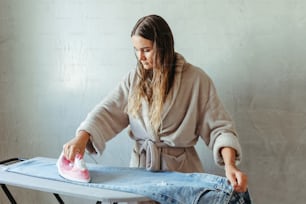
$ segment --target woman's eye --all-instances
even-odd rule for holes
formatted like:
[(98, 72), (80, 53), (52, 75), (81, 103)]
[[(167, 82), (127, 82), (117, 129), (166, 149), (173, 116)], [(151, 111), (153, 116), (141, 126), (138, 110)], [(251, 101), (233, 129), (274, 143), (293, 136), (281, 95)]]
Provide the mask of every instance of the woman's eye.
[(143, 52), (150, 52), (152, 50), (148, 48), (145, 49), (143, 49)]
[(137, 48), (134, 49), (136, 53), (142, 52), (146, 52), (145, 53), (152, 51), (151, 50), (150, 48), (136, 49)]

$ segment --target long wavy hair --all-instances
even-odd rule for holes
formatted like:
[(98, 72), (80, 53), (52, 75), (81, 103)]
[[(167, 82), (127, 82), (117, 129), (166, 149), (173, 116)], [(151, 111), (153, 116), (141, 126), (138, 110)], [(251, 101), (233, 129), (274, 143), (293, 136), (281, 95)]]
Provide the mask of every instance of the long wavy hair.
[(142, 63), (137, 59), (137, 73), (138, 79), (134, 87), (134, 91), (129, 100), (128, 112), (137, 117), (142, 107), (142, 99), (145, 99), (149, 105), (149, 116), (151, 124), (155, 133), (158, 133), (161, 122), (162, 111), (164, 103), (171, 88), (173, 83), (175, 70), (175, 55), (173, 34), (167, 22), (161, 17), (157, 15), (149, 15), (139, 19), (132, 30), (131, 37), (135, 35), (140, 36), (153, 42), (153, 49), (154, 53), (153, 60), (153, 70), (148, 70), (144, 69)]

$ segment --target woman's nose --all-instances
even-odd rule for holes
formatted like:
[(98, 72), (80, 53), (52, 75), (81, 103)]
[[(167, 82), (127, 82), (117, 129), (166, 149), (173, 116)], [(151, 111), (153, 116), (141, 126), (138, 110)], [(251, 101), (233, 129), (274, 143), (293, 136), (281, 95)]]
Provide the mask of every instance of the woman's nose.
[(141, 62), (142, 61), (146, 59), (145, 55), (143, 51), (139, 51), (139, 55), (138, 58)]

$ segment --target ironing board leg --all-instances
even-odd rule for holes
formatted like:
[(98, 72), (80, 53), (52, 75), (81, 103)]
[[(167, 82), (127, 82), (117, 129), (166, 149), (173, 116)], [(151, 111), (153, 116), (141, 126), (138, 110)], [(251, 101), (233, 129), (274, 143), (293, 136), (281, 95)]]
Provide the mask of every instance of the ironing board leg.
[[(16, 204), (16, 202), (14, 198), (5, 184), (1, 184), (1, 186), (6, 195), (9, 200), (10, 200), (11, 204)], [(5, 161), (0, 161), (0, 164), (4, 164), (12, 162), (20, 161), (24, 161), (26, 159), (18, 158), (10, 158), (12, 159), (3, 160)], [(57, 200), (59, 204), (64, 204), (64, 202), (60, 196), (58, 194), (54, 193), (53, 194)]]
[[(11, 203), (12, 204), (17, 204), (16, 200), (14, 198), (9, 190), (5, 184), (1, 184), (1, 187), (4, 192)], [(59, 204), (64, 204), (64, 202), (58, 194), (54, 193), (53, 194), (56, 198)]]
[(59, 204), (64, 204), (64, 202), (60, 196), (58, 195), (60, 194), (54, 193), (53, 194), (57, 200)]
[(11, 203), (12, 204), (17, 204), (17, 203), (14, 198), (5, 184), (1, 184), (1, 186), (4, 192)]

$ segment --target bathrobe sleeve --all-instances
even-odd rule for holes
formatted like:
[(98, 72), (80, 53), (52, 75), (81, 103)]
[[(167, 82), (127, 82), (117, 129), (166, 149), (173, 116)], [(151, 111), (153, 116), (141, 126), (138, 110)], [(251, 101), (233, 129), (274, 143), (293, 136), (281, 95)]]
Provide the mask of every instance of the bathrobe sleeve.
[(128, 116), (125, 110), (127, 104), (130, 87), (130, 83), (134, 72), (130, 72), (113, 91), (98, 104), (94, 108), (91, 112), (89, 112), (86, 118), (80, 125), (77, 129), (77, 132), (84, 130), (90, 134), (90, 140), (87, 146), (87, 151), (101, 155), (105, 147), (106, 142), (111, 139), (128, 126), (129, 122)]
[(208, 146), (213, 150), (214, 159), (217, 165), (221, 166), (225, 165), (223, 160), (220, 152), (221, 148), (226, 147), (230, 147), (236, 150), (236, 165), (240, 162), (242, 153), (240, 144), (238, 140), (238, 136), (234, 126), (234, 124), (230, 116), (225, 109), (218, 96), (214, 85), (212, 80), (206, 75), (205, 84), (207, 85), (202, 87), (208, 87), (199, 95), (203, 94), (202, 95), (200, 104), (206, 104), (201, 106), (200, 117), (202, 122), (200, 123), (199, 130), (199, 134), (203, 139)]

